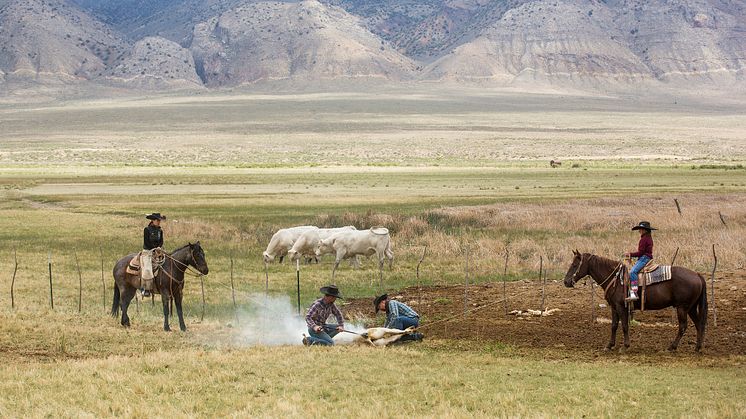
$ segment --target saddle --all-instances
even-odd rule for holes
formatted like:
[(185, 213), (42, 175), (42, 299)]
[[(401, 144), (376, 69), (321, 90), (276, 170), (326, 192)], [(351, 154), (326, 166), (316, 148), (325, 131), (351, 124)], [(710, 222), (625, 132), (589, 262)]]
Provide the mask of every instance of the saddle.
[[(134, 275), (140, 277), (141, 275), (141, 260), (142, 251), (140, 251), (131, 259), (126, 269), (126, 274)], [(153, 255), (152, 262), (152, 266), (153, 276), (157, 278), (164, 256), (162, 252), (156, 251)]]
[[(645, 305), (647, 286), (670, 280), (672, 279), (671, 269), (671, 265), (660, 265), (652, 262), (651, 259), (638, 274), (638, 285), (641, 289), (640, 296), (641, 311), (644, 312), (645, 308)], [(630, 279), (629, 277), (629, 273), (634, 265), (630, 259), (625, 260), (626, 267), (625, 276), (625, 284), (628, 288)]]

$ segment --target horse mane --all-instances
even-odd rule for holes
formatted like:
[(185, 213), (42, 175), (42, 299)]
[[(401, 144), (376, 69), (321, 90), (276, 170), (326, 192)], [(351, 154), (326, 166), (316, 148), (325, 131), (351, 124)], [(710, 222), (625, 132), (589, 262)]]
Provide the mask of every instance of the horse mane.
[(594, 258), (599, 262), (610, 265), (611, 266), (615, 266), (619, 264), (619, 262), (609, 258), (602, 256), (589, 253), (587, 253), (589, 259)]
[(183, 246), (176, 249), (171, 252), (171, 254), (173, 254), (180, 251), (185, 249), (191, 246), (191, 244), (187, 244)]

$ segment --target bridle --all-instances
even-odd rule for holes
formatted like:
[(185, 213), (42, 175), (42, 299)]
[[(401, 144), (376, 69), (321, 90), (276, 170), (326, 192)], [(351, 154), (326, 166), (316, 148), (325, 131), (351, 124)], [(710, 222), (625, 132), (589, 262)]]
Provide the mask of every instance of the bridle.
[[(610, 281), (615, 275), (618, 271), (623, 265), (623, 263), (619, 262), (609, 275), (601, 282), (597, 285), (605, 289), (604, 290), (605, 295), (612, 286), (612, 285), (616, 283), (615, 281)], [(578, 273), (585, 262), (585, 254), (580, 254), (581, 260), (572, 277), (573, 283), (572, 281), (573, 286), (580, 278), (577, 278)], [(595, 255), (589, 255), (589, 261)]]
[[(194, 277), (200, 277), (205, 275), (194, 268), (188, 263), (181, 262), (169, 254), (164, 252), (165, 257), (177, 264), (181, 266), (184, 270), (184, 274)], [(191, 246), (189, 246), (190, 258), (192, 263), (196, 264), (197, 263), (196, 259), (194, 255), (194, 248)], [(184, 280), (180, 281), (175, 278), (164, 270), (162, 271), (173, 281), (179, 284), (183, 284)]]

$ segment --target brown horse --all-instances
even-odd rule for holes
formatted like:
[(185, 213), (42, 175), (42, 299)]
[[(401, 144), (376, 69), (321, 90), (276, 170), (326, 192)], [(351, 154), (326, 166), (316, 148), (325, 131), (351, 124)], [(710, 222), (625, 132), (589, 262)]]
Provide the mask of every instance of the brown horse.
[[(697, 331), (696, 351), (700, 351), (704, 341), (708, 310), (707, 305), (706, 282), (700, 274), (685, 268), (674, 266), (671, 270), (672, 280), (646, 286), (645, 309), (658, 310), (671, 306), (676, 308), (679, 326), (677, 336), (668, 348), (671, 352), (676, 350), (683, 335), (687, 328), (687, 315), (691, 318)], [(606, 350), (612, 349), (615, 345), (619, 320), (621, 319), (624, 336), (624, 347), (629, 348), (629, 314), (625, 301), (625, 291), (622, 282), (626, 269), (622, 263), (588, 253), (581, 254), (576, 250), (571, 264), (566, 274), (564, 282), (566, 287), (573, 287), (576, 282), (589, 275), (604, 291), (604, 295), (612, 312), (611, 337)], [(640, 309), (640, 300), (634, 303), (634, 309)]]
[[(170, 298), (173, 297), (179, 321), (180, 329), (186, 332), (186, 326), (183, 319), (182, 302), (185, 272), (190, 265), (203, 275), (207, 275), (209, 270), (205, 258), (204, 252), (199, 242), (176, 249), (171, 255), (167, 254), (164, 263), (154, 281), (155, 287), (154, 291), (161, 294), (164, 318), (164, 330), (169, 331)], [(131, 275), (126, 272), (127, 266), (136, 254), (131, 254), (124, 257), (117, 262), (113, 270), (113, 274), (115, 281), (113, 301), (111, 316), (116, 317), (121, 307), (122, 314), (121, 324), (126, 327), (130, 327), (130, 321), (127, 312), (130, 303), (140, 285), (139, 275)]]

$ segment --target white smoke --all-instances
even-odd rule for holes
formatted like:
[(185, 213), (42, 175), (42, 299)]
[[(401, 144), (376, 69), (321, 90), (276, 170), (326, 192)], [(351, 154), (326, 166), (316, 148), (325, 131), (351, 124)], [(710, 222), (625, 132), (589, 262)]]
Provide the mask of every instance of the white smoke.
[[(302, 345), (303, 334), (308, 335), (305, 319), (307, 307), (302, 309), (301, 317), (288, 296), (269, 296), (262, 294), (252, 294), (249, 298), (249, 306), (254, 309), (250, 312), (243, 312), (239, 314), (239, 323), (240, 331), (236, 343), (241, 346), (263, 345), (267, 346), (290, 345)], [(333, 338), (337, 344), (349, 344), (353, 343), (357, 335), (349, 333), (340, 333)], [(346, 324), (345, 329), (358, 333), (363, 333), (367, 330), (360, 325)]]

